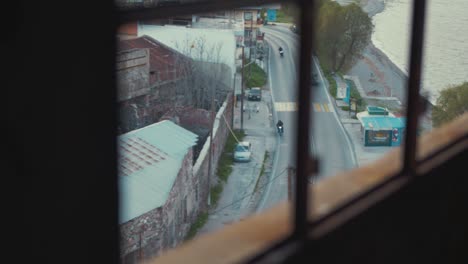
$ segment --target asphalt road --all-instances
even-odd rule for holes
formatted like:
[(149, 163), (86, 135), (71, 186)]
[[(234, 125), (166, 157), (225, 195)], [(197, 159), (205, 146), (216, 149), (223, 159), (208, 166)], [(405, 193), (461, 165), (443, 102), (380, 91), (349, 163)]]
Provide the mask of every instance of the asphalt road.
[[(270, 46), (269, 77), (269, 82), (276, 113), (274, 113), (275, 123), (279, 118), (283, 121), (285, 130), (283, 137), (279, 138), (277, 153), (274, 161), (276, 165), (272, 175), (272, 179), (259, 206), (259, 210), (264, 210), (282, 201), (287, 199), (287, 176), (286, 169), (289, 164), (294, 166), (297, 108), (297, 98), (298, 66), (299, 39), (298, 35), (290, 31), (287, 27), (279, 26), (265, 26), (261, 29), (265, 34), (266, 39)], [(335, 111), (330, 97), (327, 92), (323, 75), (318, 73), (319, 84), (311, 87), (313, 95), (311, 108), (313, 112), (312, 118), (311, 141), (310, 150), (319, 156), (319, 169), (318, 180), (323, 178), (354, 167), (356, 163), (349, 141)], [(280, 45), (284, 50), (284, 56), (280, 57), (278, 49)], [(315, 64), (314, 69), (319, 70)]]

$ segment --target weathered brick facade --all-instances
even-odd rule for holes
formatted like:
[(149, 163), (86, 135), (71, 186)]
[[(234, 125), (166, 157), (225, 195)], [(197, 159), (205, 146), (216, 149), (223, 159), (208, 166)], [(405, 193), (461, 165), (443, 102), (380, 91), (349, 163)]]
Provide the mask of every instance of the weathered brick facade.
[[(207, 63), (198, 63), (197, 65), (208, 71), (215, 66), (221, 72), (217, 75), (215, 83), (207, 78), (207, 84), (215, 85), (218, 110), (214, 125), (212, 172), (211, 178), (208, 174), (209, 160), (208, 152), (210, 141), (201, 142), (203, 148), (195, 147), (188, 152), (183, 161), (181, 168), (164, 205), (154, 209), (121, 225), (121, 256), (124, 263), (136, 263), (140, 257), (147, 258), (158, 255), (164, 250), (174, 247), (182, 242), (188, 231), (201, 212), (207, 210), (208, 206), (207, 202), (210, 188), (216, 181), (216, 171), (218, 161), (229, 133), (227, 126), (231, 126), (233, 104), (230, 80), (230, 74), (225, 65), (218, 65)], [(125, 75), (118, 77), (120, 86), (119, 107), (120, 117), (119, 134), (138, 129), (165, 119), (171, 119), (180, 126), (199, 135), (199, 140), (203, 140), (211, 130), (211, 124), (212, 112), (204, 109), (194, 109), (189, 102), (186, 94), (187, 80), (184, 76), (174, 73), (174, 60), (158, 61), (163, 57), (160, 52), (169, 52), (167, 48), (161, 45), (154, 48), (135, 50), (129, 53), (122, 53), (121, 60), (127, 62), (118, 69)], [(210, 109), (211, 97), (202, 97), (207, 109)], [(149, 52), (150, 56), (149, 63), (149, 75), (145, 75), (144, 71), (148, 71), (148, 62), (144, 56), (139, 56)], [(140, 44), (141, 39), (126, 43)], [(160, 66), (166, 63), (171, 65), (167, 67)], [(142, 75), (142, 79), (135, 78)]]
[[(216, 173), (217, 165), (229, 133), (228, 126), (232, 127), (232, 113), (233, 105), (232, 94), (229, 94), (217, 113), (214, 127), (213, 154), (211, 184), (209, 184), (208, 167), (209, 160), (208, 156), (209, 140), (206, 141), (196, 162), (193, 166), (193, 152), (191, 148), (185, 157), (177, 178), (171, 190), (169, 197), (164, 206), (152, 210), (147, 213), (121, 225), (121, 256), (124, 263), (136, 263), (140, 256), (147, 258), (159, 255), (162, 251), (176, 246), (181, 243), (199, 214), (208, 209), (208, 195), (211, 186), (217, 182)], [(197, 111), (192, 116), (199, 118), (206, 126), (206, 113), (202, 111)], [(178, 119), (190, 125), (190, 115), (186, 113)], [(223, 114), (227, 121), (226, 125)]]
[(146, 213), (123, 224), (120, 229), (121, 237), (120, 243), (121, 247), (121, 256), (124, 263), (136, 263), (140, 257), (147, 258), (159, 255), (165, 249), (174, 247), (182, 241), (186, 235), (191, 225), (195, 221), (200, 205), (200, 200), (198, 192), (198, 179), (192, 174), (192, 162), (193, 154), (191, 149), (186, 156), (166, 202), (162, 207), (156, 208)]

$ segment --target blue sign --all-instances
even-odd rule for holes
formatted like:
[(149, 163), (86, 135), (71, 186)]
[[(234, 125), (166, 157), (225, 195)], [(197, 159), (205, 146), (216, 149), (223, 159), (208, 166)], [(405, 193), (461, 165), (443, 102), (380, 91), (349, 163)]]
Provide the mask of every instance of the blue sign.
[(274, 9), (268, 9), (267, 12), (267, 20), (270, 21), (276, 21), (276, 10)]
[(348, 82), (346, 82), (346, 96), (347, 97), (343, 98), (343, 101), (349, 104), (350, 102), (350, 86)]

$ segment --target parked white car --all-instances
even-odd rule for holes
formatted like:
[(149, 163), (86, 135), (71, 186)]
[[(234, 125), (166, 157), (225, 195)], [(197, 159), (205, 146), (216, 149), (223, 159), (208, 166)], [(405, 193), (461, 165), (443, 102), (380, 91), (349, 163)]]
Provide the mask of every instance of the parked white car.
[(251, 152), (252, 150), (251, 143), (247, 141), (244, 141), (237, 144), (234, 151), (234, 161), (241, 162), (241, 161), (245, 161), (247, 162), (251, 160)]

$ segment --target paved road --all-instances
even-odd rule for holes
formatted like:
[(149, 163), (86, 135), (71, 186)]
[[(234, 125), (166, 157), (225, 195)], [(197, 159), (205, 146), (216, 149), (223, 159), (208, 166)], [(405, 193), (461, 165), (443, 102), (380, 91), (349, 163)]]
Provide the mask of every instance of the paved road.
[[(299, 40), (298, 36), (286, 27), (280, 26), (266, 26), (261, 29), (265, 34), (266, 39), (270, 45), (270, 69), (269, 80), (276, 111), (274, 115), (276, 121), (279, 117), (284, 123), (285, 131), (284, 135), (280, 140), (276, 158), (276, 167), (272, 177), (278, 176), (271, 183), (258, 209), (263, 210), (287, 199), (287, 179), (284, 171), (288, 164), (294, 165), (296, 126), (295, 122), (297, 115), (297, 96), (296, 89), (298, 80), (297, 76), (299, 67), (297, 58), (299, 50), (298, 48)], [(311, 86), (313, 94), (312, 109), (314, 111), (312, 129), (311, 151), (319, 155), (320, 161), (320, 170), (318, 179), (329, 176), (341, 171), (353, 168), (355, 163), (349, 140), (336, 114), (330, 97), (327, 92), (322, 74), (319, 72), (319, 85)], [(280, 45), (284, 50), (284, 57), (280, 57), (278, 51)]]

